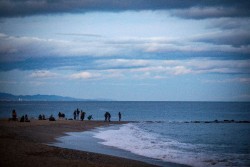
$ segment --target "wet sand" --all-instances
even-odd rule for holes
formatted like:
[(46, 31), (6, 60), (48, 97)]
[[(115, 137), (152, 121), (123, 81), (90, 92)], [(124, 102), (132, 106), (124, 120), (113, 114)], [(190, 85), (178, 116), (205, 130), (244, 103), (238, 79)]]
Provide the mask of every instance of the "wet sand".
[(65, 135), (66, 132), (77, 132), (90, 130), (97, 127), (104, 126), (108, 126), (111, 124), (123, 124), (129, 122), (111, 122), (111, 123), (100, 121), (84, 121), (62, 120), (58, 120), (54, 122), (46, 120), (41, 121), (37, 120), (31, 120), (31, 122), (24, 122), (24, 123), (12, 121), (4, 120), (0, 120), (0, 166), (8, 167), (17, 166), (35, 167), (46, 166), (69, 166), (100, 167), (113, 167), (117, 166), (122, 167), (129, 167), (127, 166), (136, 167), (148, 167), (153, 165), (142, 162), (107, 155), (74, 150), (55, 147), (46, 145), (48, 143), (54, 142), (56, 138)]

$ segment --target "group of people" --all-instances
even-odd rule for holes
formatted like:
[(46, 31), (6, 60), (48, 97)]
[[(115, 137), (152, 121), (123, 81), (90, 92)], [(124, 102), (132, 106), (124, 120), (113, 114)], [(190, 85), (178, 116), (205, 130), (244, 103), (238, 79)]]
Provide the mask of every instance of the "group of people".
[[(81, 110), (81, 112), (78, 108), (73, 112), (74, 120), (79, 120), (79, 116), (80, 116), (80, 120), (82, 120), (82, 122), (85, 118), (85, 114), (87, 114), (85, 112)], [(91, 116), (92, 118), (92, 115)], [(88, 118), (89, 118), (89, 117), (88, 116)]]
[[(8, 120), (18, 121), (17, 113), (16, 112), (14, 108), (12, 111), (12, 118), (11, 118)], [(20, 122), (30, 122), (30, 119), (29, 119), (27, 114), (26, 114), (22, 116), (21, 115)], [(46, 120), (44, 113), (42, 116), (41, 113), (38, 117), (38, 120)], [(55, 119), (52, 114), (49, 118), (49, 121), (55, 121)], [(63, 115), (65, 116), (64, 113)]]
[(38, 120), (46, 120), (44, 113), (43, 115), (40, 114), (38, 118)]
[(53, 116), (52, 114), (49, 118), (49, 121), (56, 121), (56, 120)]
[[(73, 112), (74, 120), (79, 120), (83, 121), (85, 118), (86, 113), (85, 112), (81, 110), (81, 112), (78, 108)], [(104, 115), (105, 119), (105, 123), (106, 121), (110, 122), (111, 120), (111, 114), (108, 112), (107, 111)], [(8, 119), (11, 120), (18, 121), (17, 114), (15, 110), (13, 110), (12, 113), (12, 118)], [(20, 122), (30, 122), (30, 121), (27, 114), (21, 117)], [(41, 113), (38, 117), (38, 120), (46, 120), (44, 113), (42, 116)], [(60, 118), (65, 118), (65, 114), (60, 112), (58, 114), (59, 119)], [(55, 121), (55, 119), (52, 114), (49, 118), (49, 121)], [(92, 114), (91, 116), (90, 114), (87, 118), (88, 120), (92, 120), (93, 118)], [(118, 115), (119, 121), (121, 121), (121, 112), (119, 112)]]
[(60, 118), (65, 118), (65, 114), (60, 112), (58, 114), (59, 119)]
[(23, 115), (20, 120), (20, 122), (30, 122), (29, 118), (28, 120), (28, 115), (26, 114), (25, 116)]
[[(42, 115), (40, 114), (38, 118), (38, 120), (48, 120), (46, 119), (44, 114)], [(49, 118), (49, 121), (55, 121), (55, 119), (52, 114)]]
[(112, 115), (108, 112), (107, 111), (104, 115), (105, 118), (105, 122), (108, 121), (110, 122), (111, 116)]
[[(111, 120), (111, 114), (108, 112), (107, 111), (104, 115), (105, 119), (105, 123), (106, 121), (110, 122)], [(119, 112), (118, 115), (119, 121), (121, 121), (121, 112)]]
[[(8, 120), (18, 121), (17, 113), (16, 112), (14, 108), (12, 111), (12, 118), (11, 118)], [(30, 122), (30, 121), (27, 114), (26, 115), (22, 115), (20, 121), (21, 122)]]

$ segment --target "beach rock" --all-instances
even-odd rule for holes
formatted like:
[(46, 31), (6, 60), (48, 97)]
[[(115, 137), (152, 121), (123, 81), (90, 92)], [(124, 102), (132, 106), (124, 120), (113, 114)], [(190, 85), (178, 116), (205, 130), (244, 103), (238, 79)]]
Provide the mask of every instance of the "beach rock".
[(218, 120), (214, 120), (215, 123), (219, 123), (219, 121)]
[(191, 123), (202, 123), (199, 121), (194, 121)]
[(250, 123), (250, 121), (238, 121), (238, 123)]

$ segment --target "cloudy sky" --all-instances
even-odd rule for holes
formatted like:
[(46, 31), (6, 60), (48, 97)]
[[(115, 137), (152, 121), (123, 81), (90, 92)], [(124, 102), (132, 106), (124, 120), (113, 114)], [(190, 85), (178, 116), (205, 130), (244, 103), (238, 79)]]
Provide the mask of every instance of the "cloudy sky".
[(250, 1), (242, 0), (222, 0), (212, 1), (190, 0), (184, 1), (178, 0), (48, 0), (0, 0), (0, 92), (11, 93), (16, 95), (51, 94), (92, 99), (101, 98), (117, 100), (151, 100), (174, 101), (250, 101)]

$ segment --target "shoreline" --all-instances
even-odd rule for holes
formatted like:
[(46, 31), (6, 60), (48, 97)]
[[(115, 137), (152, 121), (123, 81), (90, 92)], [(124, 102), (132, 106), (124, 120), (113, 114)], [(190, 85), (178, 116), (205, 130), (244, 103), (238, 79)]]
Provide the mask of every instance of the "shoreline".
[[(104, 144), (100, 144), (104, 141), (103, 140), (95, 137), (95, 133), (96, 134), (102, 131), (117, 130), (124, 125), (112, 124), (110, 126), (106, 127), (99, 127), (89, 131), (79, 132), (70, 132), (68, 133), (64, 136), (57, 138), (57, 141), (53, 143), (49, 144), (49, 145), (58, 147), (62, 148), (66, 148), (75, 150), (91, 152), (118, 157), (134, 160), (154, 165), (158, 166), (171, 167), (187, 167), (187, 165), (183, 165), (175, 163), (169, 162), (165, 162), (159, 159), (152, 158), (136, 154), (132, 152), (112, 146), (108, 146)], [(124, 141), (119, 141), (122, 142)]]
[(55, 121), (41, 120), (31, 120), (31, 122), (21, 122), (9, 121), (6, 119), (0, 119), (0, 153), (1, 157), (0, 162), (0, 166), (66, 166), (92, 166), (90, 167), (107, 166), (111, 167), (118, 166), (155, 166), (157, 165), (148, 164), (144, 162), (128, 159), (107, 155), (103, 154), (95, 153), (84, 151), (80, 151), (69, 149), (50, 146), (48, 144), (56, 141), (56, 138), (60, 137), (65, 136), (67, 132), (79, 132), (88, 131), (98, 127), (103, 127), (112, 125), (117, 124), (123, 124), (130, 123), (127, 121), (120, 121), (122, 122), (115, 121), (111, 122), (97, 121), (87, 121), (59, 120)]

